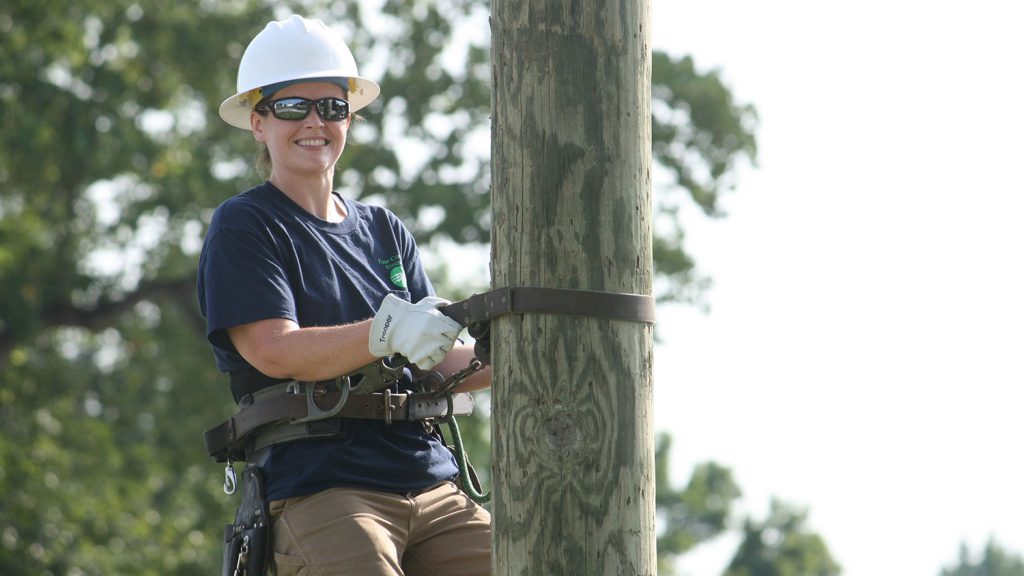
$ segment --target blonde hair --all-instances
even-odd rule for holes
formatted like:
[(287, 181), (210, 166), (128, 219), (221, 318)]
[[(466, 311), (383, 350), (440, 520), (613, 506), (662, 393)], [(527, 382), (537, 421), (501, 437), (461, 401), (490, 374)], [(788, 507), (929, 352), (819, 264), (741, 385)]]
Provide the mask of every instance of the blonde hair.
[(267, 180), (270, 178), (273, 167), (272, 160), (268, 146), (264, 143), (260, 143), (260, 149), (255, 162), (255, 167), (257, 175), (261, 178)]

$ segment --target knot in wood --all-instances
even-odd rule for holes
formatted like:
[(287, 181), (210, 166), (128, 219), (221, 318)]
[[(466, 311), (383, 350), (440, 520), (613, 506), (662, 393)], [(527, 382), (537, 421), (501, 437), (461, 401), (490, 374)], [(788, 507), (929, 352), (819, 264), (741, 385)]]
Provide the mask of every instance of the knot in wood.
[(576, 449), (579, 444), (580, 438), (579, 428), (574, 420), (567, 413), (562, 412), (554, 415), (545, 421), (544, 429), (546, 438), (548, 443), (553, 449), (564, 452), (568, 452)]

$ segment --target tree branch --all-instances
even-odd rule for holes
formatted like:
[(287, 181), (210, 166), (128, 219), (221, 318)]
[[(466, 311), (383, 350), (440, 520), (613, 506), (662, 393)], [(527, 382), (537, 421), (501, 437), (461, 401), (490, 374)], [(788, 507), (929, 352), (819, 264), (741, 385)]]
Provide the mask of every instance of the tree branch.
[(176, 298), (186, 291), (192, 294), (196, 284), (195, 274), (182, 278), (141, 282), (135, 290), (121, 299), (102, 299), (96, 306), (89, 309), (80, 309), (66, 302), (45, 311), (42, 316), (44, 328), (50, 328), (58, 326), (74, 326), (94, 330), (110, 327), (114, 324), (118, 316), (131, 309), (140, 302), (150, 300), (159, 300), (165, 298)]
[[(42, 331), (58, 327), (78, 327), (96, 331), (113, 326), (122, 314), (129, 311), (141, 301), (168, 299), (184, 306), (188, 299), (194, 298), (196, 281), (195, 273), (179, 278), (141, 282), (135, 290), (120, 299), (102, 298), (95, 306), (85, 309), (76, 307), (69, 302), (65, 301), (44, 310), (40, 317)], [(0, 334), (0, 371), (5, 369), (9, 361), (10, 353), (21, 339), (13, 334)]]

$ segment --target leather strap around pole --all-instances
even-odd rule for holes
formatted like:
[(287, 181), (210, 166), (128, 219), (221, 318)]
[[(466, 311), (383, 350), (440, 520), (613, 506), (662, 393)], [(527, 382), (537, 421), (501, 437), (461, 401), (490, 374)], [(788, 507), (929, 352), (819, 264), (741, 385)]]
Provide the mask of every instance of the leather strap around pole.
[(655, 320), (655, 299), (651, 296), (634, 294), (542, 287), (503, 287), (485, 292), (441, 308), (441, 312), (465, 326), (510, 313), (541, 313), (583, 316), (654, 324)]

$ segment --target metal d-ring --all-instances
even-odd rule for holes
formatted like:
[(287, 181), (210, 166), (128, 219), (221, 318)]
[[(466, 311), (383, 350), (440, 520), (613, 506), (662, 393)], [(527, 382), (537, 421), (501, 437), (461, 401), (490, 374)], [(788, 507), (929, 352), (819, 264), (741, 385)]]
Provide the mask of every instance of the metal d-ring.
[(336, 404), (326, 410), (322, 410), (316, 402), (315, 398), (317, 386), (313, 383), (309, 382), (304, 383), (307, 408), (307, 416), (290, 420), (294, 424), (320, 420), (332, 417), (339, 413), (346, 403), (349, 396), (350, 388), (349, 376), (341, 376), (330, 382), (339, 389), (340, 397)]

